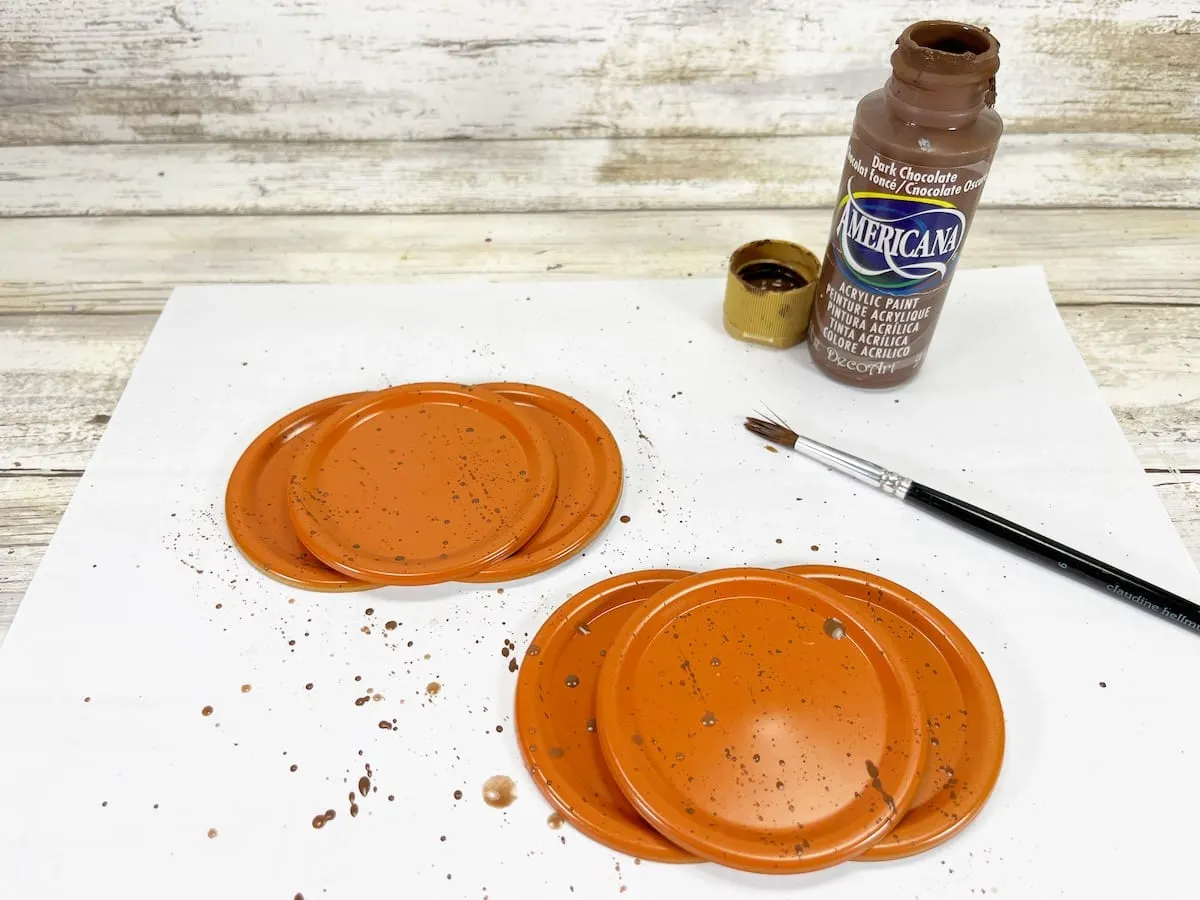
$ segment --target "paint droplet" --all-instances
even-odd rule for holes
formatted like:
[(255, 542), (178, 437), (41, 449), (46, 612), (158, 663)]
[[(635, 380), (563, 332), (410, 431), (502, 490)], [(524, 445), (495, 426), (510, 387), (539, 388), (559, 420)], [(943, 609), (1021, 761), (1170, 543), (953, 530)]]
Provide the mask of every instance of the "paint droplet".
[(578, 686), (580, 682), (580, 680), (577, 675), (572, 674), (567, 676), (565, 679), (565, 685), (569, 688), (574, 688)]
[(207, 705), (201, 709), (202, 715), (206, 717), (211, 716), (214, 711), (212, 705)]
[(560, 829), (562, 827), (564, 820), (560, 814), (556, 812), (551, 814), (546, 820), (547, 824), (551, 829), (556, 830)]
[(810, 546), (811, 551), (816, 552), (820, 549), (819, 545), (814, 544)]
[(1099, 687), (1104, 688), (1108, 687), (1107, 686), (1106, 682), (1102, 681), (1099, 682)]
[(701, 724), (707, 727), (711, 727), (717, 723), (717, 718), (713, 712), (707, 711), (701, 719)]
[(875, 764), (870, 760), (866, 760), (866, 767), (869, 777), (874, 779), (879, 777), (879, 772)]
[(426, 692), (431, 696), (435, 696), (441, 691), (441, 686), (438, 682), (434, 681), (426, 685)]
[(627, 524), (631, 522), (631, 517), (628, 515), (621, 515), (619, 521), (624, 524)]
[(720, 659), (715, 656), (710, 659), (710, 665), (714, 667), (719, 667), (721, 663)]
[(213, 828), (209, 828), (207, 832), (208, 839), (215, 839), (218, 835), (217, 829)]
[(245, 694), (250, 692), (253, 687), (249, 684), (241, 684), (241, 692)]
[(455, 800), (461, 800), (463, 796), (463, 792), (460, 790), (456, 790), (452, 793)]
[(845, 636), (845, 630), (843, 624), (837, 618), (831, 617), (826, 619), (823, 625), (823, 629), (826, 635), (836, 640), (842, 640)]
[(516, 785), (512, 778), (502, 775), (496, 775), (489, 778), (483, 785), (482, 794), (485, 803), (494, 808), (505, 808), (511, 805), (516, 799)]
[(590, 732), (596, 732), (597, 726), (595, 718), (589, 718), (586, 723), (586, 730)]

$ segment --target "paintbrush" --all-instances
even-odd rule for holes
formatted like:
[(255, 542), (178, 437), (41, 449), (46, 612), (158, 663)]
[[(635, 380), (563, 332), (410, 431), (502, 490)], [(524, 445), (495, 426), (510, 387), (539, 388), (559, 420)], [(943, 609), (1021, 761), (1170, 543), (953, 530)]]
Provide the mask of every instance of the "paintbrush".
[(744, 424), (748, 430), (772, 442), (792, 449), (909, 503), (930, 511), (953, 524), (974, 531), (999, 544), (1098, 588), (1113, 596), (1200, 635), (1200, 605), (1013, 522), (868, 461), (798, 434), (781, 421), (750, 417)]

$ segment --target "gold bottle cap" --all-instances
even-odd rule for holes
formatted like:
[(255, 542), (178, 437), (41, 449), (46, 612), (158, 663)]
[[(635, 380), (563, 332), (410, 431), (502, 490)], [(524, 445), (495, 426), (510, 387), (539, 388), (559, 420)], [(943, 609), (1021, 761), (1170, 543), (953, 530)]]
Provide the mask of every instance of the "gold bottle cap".
[(820, 267), (817, 257), (806, 248), (787, 241), (766, 239), (752, 242), (736, 249), (730, 259), (724, 303), (724, 322), (726, 330), (735, 338), (782, 348), (793, 346), (803, 340), (806, 334), (815, 287)]

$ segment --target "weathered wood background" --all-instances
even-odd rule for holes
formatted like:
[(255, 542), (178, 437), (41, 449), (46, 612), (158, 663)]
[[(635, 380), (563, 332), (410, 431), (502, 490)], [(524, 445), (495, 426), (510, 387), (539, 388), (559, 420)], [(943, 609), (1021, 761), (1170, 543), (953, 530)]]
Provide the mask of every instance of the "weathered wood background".
[(1003, 44), (998, 105), (1009, 126), (967, 252), (967, 265), (1044, 264), (1070, 330), (1193, 552), (1200, 558), (1200, 12), (1196, 0), (1021, 0), (1015, 3), (770, 0), (496, 0), (464, 5), (441, 0), (8, 0), (0, 10), (0, 636), (4, 631), (170, 288), (177, 283), (717, 275), (731, 247), (770, 234), (821, 246), (854, 103), (886, 78), (889, 47), (906, 23), (928, 16), (961, 18), (990, 26)]

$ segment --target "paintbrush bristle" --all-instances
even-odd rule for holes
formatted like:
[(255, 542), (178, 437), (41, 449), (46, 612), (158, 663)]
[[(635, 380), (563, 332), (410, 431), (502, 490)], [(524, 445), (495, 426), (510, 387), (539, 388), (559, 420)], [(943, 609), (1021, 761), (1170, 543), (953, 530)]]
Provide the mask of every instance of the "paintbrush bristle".
[(751, 432), (770, 441), (790, 448), (794, 448), (798, 435), (784, 424), (777, 422), (755, 417), (749, 417), (745, 420), (744, 427)]

